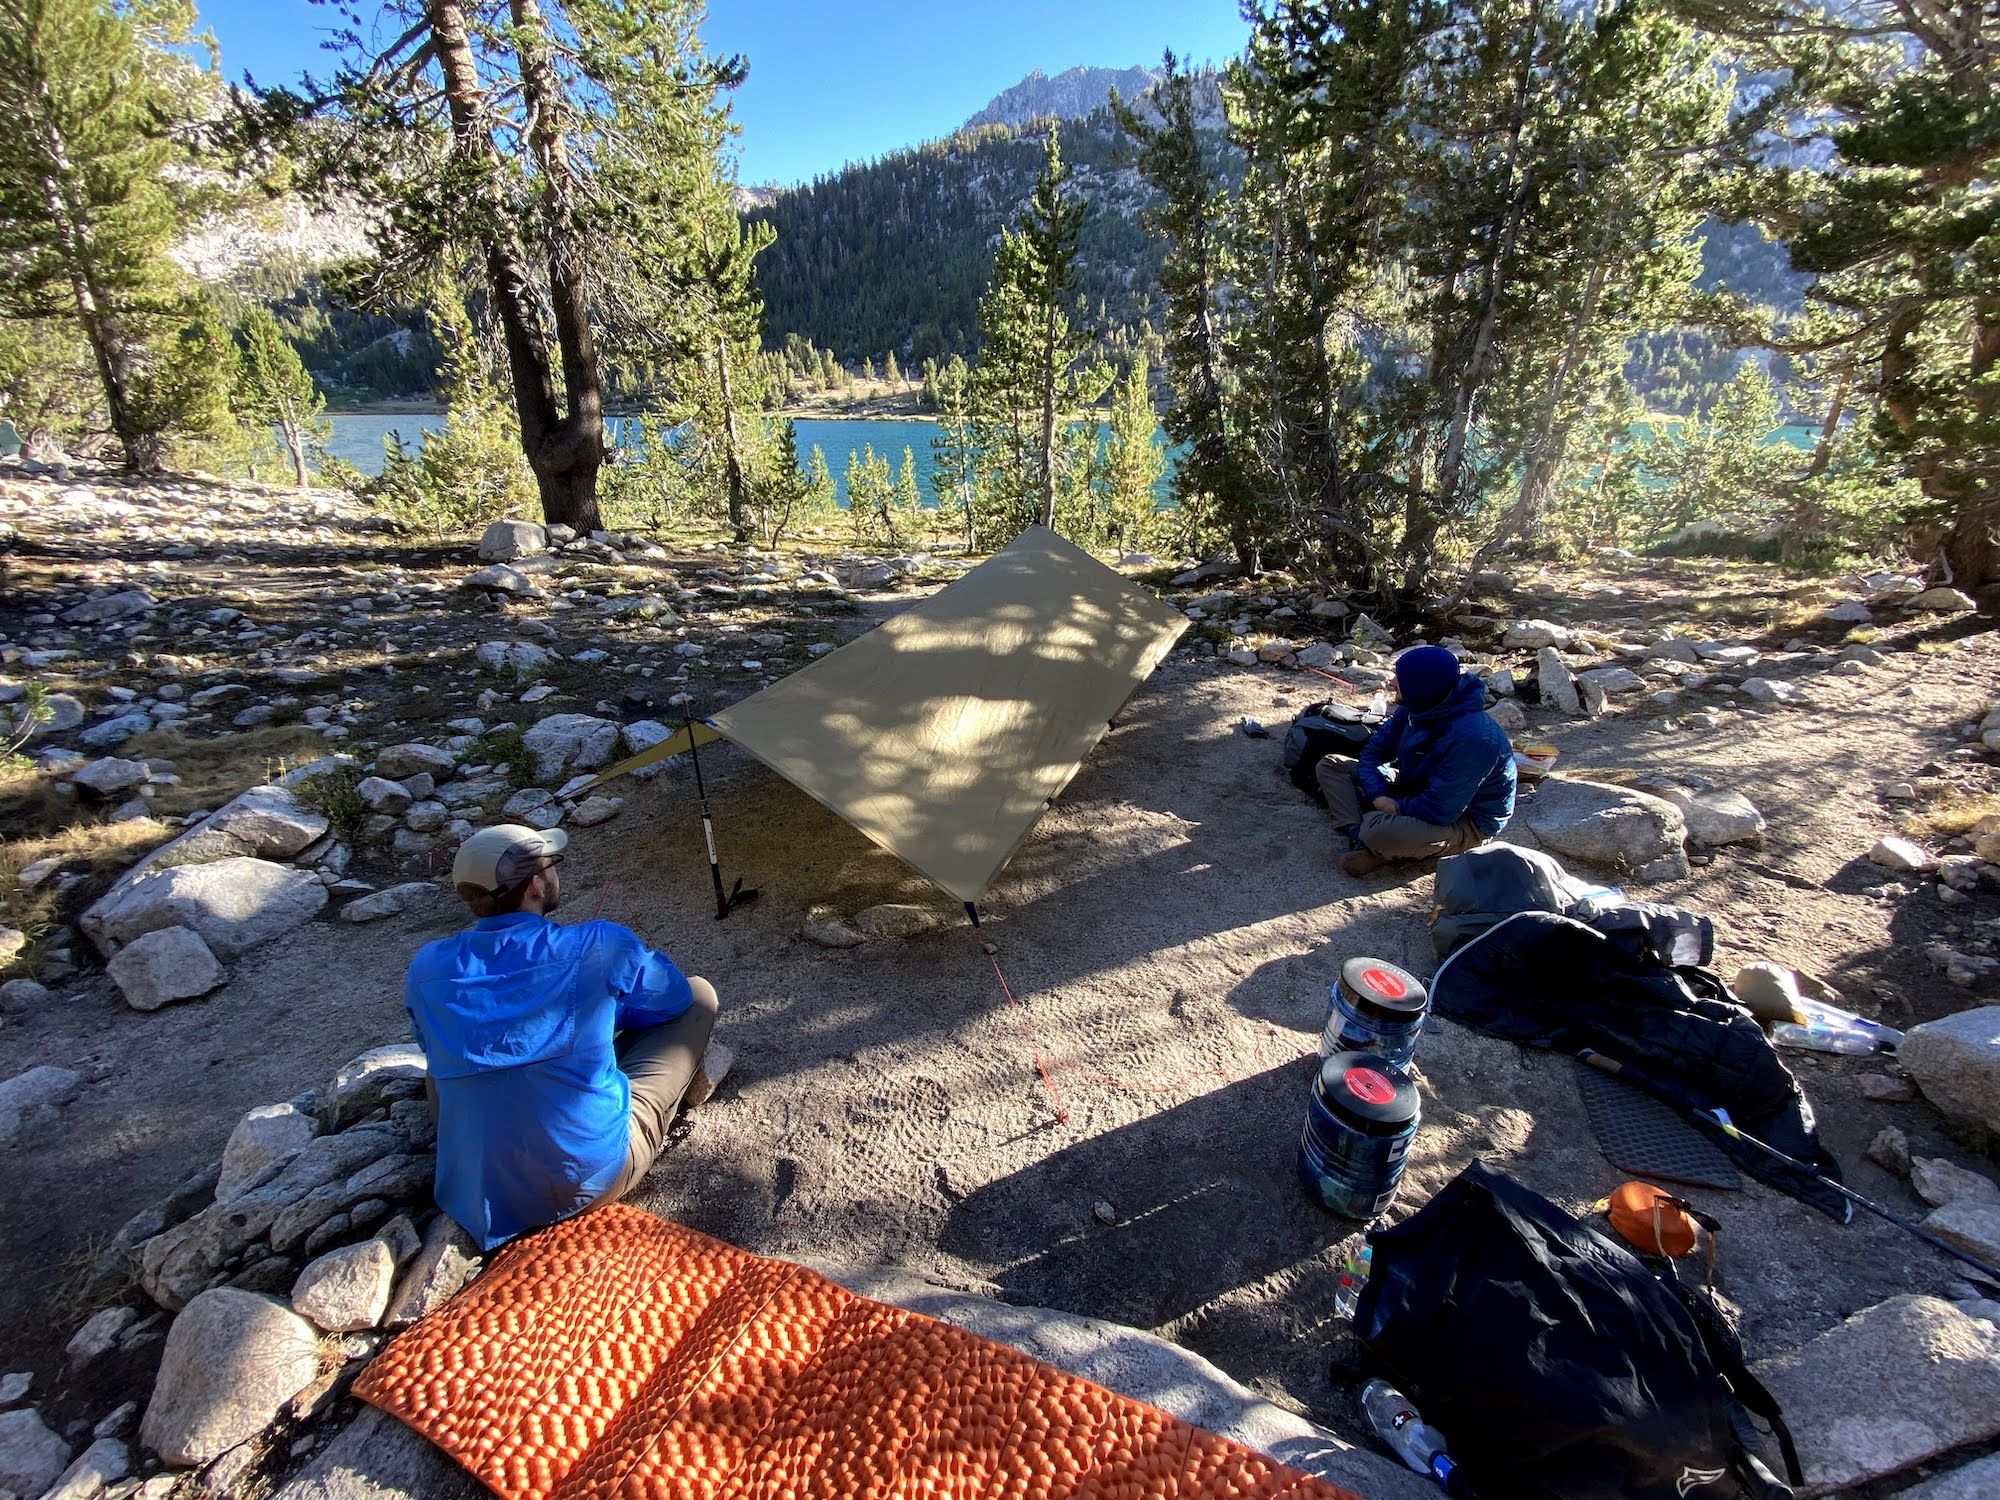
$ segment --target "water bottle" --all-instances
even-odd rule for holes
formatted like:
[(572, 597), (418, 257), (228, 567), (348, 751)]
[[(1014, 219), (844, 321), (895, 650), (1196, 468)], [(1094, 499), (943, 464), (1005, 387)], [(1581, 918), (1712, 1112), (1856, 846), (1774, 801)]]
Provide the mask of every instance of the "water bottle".
[(1449, 1491), (1456, 1464), (1445, 1452), (1443, 1438), (1427, 1427), (1409, 1400), (1385, 1380), (1378, 1378), (1368, 1381), (1360, 1394), (1364, 1412), (1377, 1437), (1413, 1470), (1431, 1477)]
[(1903, 1040), (1903, 1032), (1815, 1000), (1807, 999), (1800, 1003), (1805, 1018), (1803, 1022), (1780, 1022), (1772, 1027), (1772, 1039), (1776, 1044), (1846, 1055), (1871, 1055), (1878, 1052), (1895, 1052)]
[(1355, 1318), (1360, 1291), (1367, 1281), (1372, 1265), (1372, 1247), (1364, 1242), (1357, 1251), (1346, 1256), (1338, 1273), (1335, 1294), (1335, 1309), (1338, 1317), (1350, 1322)]

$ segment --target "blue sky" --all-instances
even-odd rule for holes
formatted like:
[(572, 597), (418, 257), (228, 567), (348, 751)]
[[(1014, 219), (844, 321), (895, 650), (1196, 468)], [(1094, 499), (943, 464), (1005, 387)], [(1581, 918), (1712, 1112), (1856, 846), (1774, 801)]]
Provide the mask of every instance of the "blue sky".
[[(1231, 0), (876, 0), (712, 0), (704, 36), (711, 49), (747, 55), (751, 74), (736, 100), (744, 183), (792, 183), (949, 132), (993, 96), (1037, 67), (1052, 75), (1072, 66), (1155, 65), (1166, 47), (1196, 61), (1219, 61), (1238, 50), (1248, 32)], [(225, 70), (234, 81), (250, 70), (261, 83), (287, 81), (306, 68), (326, 71), (319, 43), (333, 23), (334, 8), (293, 0), (197, 0), (221, 45)]]

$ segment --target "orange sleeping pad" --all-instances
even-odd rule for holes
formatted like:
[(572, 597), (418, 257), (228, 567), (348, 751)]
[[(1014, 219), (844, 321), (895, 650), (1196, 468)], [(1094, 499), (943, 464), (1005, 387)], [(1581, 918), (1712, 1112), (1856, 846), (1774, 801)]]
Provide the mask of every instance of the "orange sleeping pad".
[(621, 1204), (589, 1213), (510, 1245), (466, 1291), (391, 1343), (356, 1382), (356, 1394), (413, 1427), (507, 1500), (662, 1497), (690, 1500), (859, 1500), (891, 1497), (960, 1500), (1170, 1500), (1176, 1496), (1356, 1500), (1345, 1490), (1010, 1349), (922, 1315), (864, 1299), (799, 1265), (754, 1255)]

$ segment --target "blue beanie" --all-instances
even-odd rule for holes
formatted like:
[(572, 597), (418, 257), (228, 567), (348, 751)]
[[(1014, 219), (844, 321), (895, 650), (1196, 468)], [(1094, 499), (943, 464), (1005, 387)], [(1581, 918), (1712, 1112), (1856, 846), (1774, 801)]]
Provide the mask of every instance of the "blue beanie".
[(1394, 671), (1404, 705), (1414, 712), (1429, 709), (1445, 701), (1457, 684), (1460, 674), (1458, 659), (1446, 648), (1434, 645), (1424, 645), (1407, 650), (1395, 662)]

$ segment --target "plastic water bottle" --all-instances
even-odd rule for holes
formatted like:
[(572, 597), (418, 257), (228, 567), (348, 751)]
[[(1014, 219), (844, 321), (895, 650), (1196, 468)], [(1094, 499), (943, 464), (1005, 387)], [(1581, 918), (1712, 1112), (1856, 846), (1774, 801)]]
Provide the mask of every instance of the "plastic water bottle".
[(1359, 1295), (1369, 1276), (1372, 1264), (1372, 1247), (1364, 1242), (1358, 1250), (1345, 1257), (1337, 1277), (1335, 1296), (1335, 1310), (1339, 1317), (1350, 1322), (1355, 1318)]
[(1384, 1379), (1370, 1379), (1360, 1394), (1365, 1415), (1378, 1437), (1414, 1471), (1427, 1475), (1449, 1491), (1456, 1464), (1445, 1452), (1443, 1438), (1427, 1426), (1408, 1399)]
[(1772, 1039), (1776, 1044), (1846, 1055), (1866, 1055), (1897, 1050), (1903, 1039), (1903, 1032), (1815, 1000), (1807, 999), (1802, 1002), (1804, 1022), (1781, 1022), (1772, 1027)]

